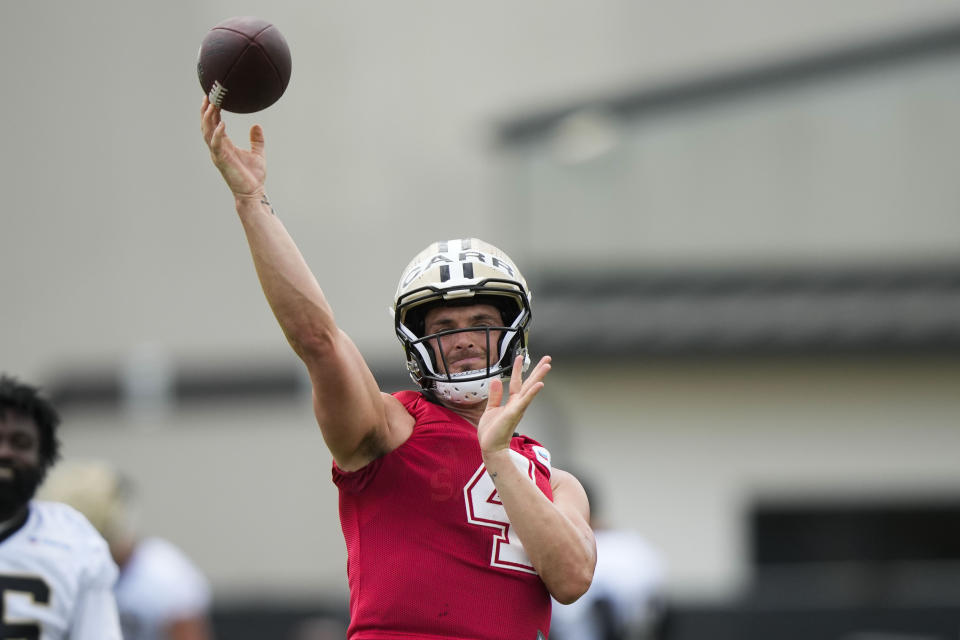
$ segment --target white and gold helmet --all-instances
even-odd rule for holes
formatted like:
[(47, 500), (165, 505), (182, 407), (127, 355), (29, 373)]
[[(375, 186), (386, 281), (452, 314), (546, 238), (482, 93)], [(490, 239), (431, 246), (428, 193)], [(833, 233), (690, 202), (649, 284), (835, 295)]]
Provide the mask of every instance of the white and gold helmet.
[[(415, 257), (403, 271), (392, 308), (396, 333), (404, 349), (411, 378), (423, 389), (453, 403), (470, 404), (487, 399), (490, 379), (510, 376), (515, 356), (524, 356), (524, 370), (529, 363), (527, 351), (528, 328), (531, 318), (530, 293), (523, 277), (511, 259), (496, 247), (476, 238), (466, 238), (433, 243)], [(427, 342), (447, 334), (478, 329), (460, 329), (425, 335), (424, 319), (427, 311), (436, 305), (491, 304), (501, 311), (502, 326), (485, 327), (487, 339), (488, 367), (477, 370), (451, 374), (436, 361), (436, 354)], [(496, 345), (490, 345), (491, 331), (500, 331), (501, 335)]]
[(54, 468), (39, 492), (39, 499), (66, 503), (81, 512), (109, 543), (119, 542), (133, 535), (133, 515), (129, 502), (130, 485), (127, 479), (108, 464), (98, 461), (67, 461)]

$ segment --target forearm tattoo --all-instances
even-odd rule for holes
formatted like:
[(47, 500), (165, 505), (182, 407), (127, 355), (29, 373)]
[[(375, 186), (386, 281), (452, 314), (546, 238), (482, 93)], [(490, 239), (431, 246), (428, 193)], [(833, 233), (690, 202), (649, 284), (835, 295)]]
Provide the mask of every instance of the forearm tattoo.
[(266, 206), (270, 208), (270, 211), (272, 215), (276, 216), (276, 213), (272, 205), (269, 201), (267, 196), (264, 194), (261, 199), (261, 204)]

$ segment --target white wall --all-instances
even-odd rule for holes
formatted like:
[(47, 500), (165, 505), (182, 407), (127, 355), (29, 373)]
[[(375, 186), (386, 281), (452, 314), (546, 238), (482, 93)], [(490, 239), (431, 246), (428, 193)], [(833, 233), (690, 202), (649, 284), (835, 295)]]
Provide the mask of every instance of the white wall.
[(0, 286), (4, 292), (2, 354), (4, 368), (33, 379), (49, 376), (65, 364), (118, 359), (143, 342), (159, 343), (179, 355), (214, 357), (247, 349), (260, 353), (286, 349), (259, 295), (229, 196), (209, 162), (199, 135), (198, 110), (201, 94), (194, 70), (197, 47), (207, 29), (225, 17), (244, 13), (267, 16), (281, 28), (293, 48), (293, 76), (286, 97), (258, 117), (229, 117), (229, 133), (243, 140), (248, 123), (259, 120), (266, 127), (271, 197), (324, 285), (344, 325), (370, 352), (394, 349), (385, 314), (399, 271), (414, 253), (434, 239), (477, 234), (499, 244), (523, 264), (523, 242), (499, 208), (497, 157), (487, 137), (496, 121), (553, 102), (782, 57), (960, 17), (960, 3), (929, 0), (726, 2), (427, 2), (127, 2), (96, 0), (92, 2), (3, 2), (0, 8), (6, 36), (0, 40), (4, 150), (0, 162), (4, 199), (0, 254)]
[(952, 263), (960, 252), (960, 218), (956, 215), (960, 194), (955, 170), (960, 133), (956, 112), (960, 101), (960, 53), (954, 51), (852, 71), (823, 70), (818, 77), (788, 81), (645, 111), (629, 118), (596, 106), (575, 111), (533, 139), (512, 144), (503, 180), (516, 194), (504, 204), (524, 220), (529, 233), (523, 250), (537, 263), (564, 269), (572, 259), (593, 269), (790, 268), (815, 266), (835, 269), (868, 266), (889, 269), (922, 261)]

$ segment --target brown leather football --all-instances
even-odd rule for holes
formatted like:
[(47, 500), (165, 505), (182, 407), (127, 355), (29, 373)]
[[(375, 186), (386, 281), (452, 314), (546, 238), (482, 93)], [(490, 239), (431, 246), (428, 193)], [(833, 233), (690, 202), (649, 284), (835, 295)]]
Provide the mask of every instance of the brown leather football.
[(292, 69), (291, 54), (287, 43), (280, 31), (271, 23), (260, 18), (248, 16), (230, 17), (211, 28), (201, 43), (197, 64), (197, 71), (201, 86), (212, 102), (226, 111), (237, 113), (250, 113), (262, 110), (274, 104), (284, 93), (289, 83)]

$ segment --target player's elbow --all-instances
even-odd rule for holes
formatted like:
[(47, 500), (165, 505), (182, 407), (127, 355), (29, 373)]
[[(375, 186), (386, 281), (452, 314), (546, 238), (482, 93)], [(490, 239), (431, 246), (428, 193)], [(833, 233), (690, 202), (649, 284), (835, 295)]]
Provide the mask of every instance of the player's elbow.
[(585, 567), (578, 570), (567, 573), (563, 578), (555, 581), (549, 588), (552, 597), (558, 602), (565, 605), (573, 603), (586, 593), (592, 583), (593, 575), (593, 566)]
[(559, 604), (568, 605), (574, 603), (583, 595), (584, 595), (589, 587), (589, 582), (584, 586), (580, 585), (576, 586), (570, 585), (565, 585), (561, 588), (551, 591), (552, 596)]
[(338, 331), (334, 331), (311, 329), (287, 334), (288, 341), (296, 354), (308, 365), (313, 362), (327, 362), (336, 353), (338, 346)]

